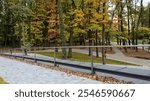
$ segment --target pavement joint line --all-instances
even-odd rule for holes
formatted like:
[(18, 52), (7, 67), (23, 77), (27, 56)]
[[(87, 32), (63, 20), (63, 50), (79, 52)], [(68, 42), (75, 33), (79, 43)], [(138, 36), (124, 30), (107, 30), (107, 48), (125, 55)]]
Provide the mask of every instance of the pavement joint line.
[(127, 68), (129, 67), (124, 67), (122, 68), (116, 70), (119, 71)]

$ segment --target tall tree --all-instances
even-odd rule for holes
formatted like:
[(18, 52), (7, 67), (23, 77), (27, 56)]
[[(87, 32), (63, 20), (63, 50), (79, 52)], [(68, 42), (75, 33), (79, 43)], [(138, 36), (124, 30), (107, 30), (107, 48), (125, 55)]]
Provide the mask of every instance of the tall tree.
[(150, 2), (149, 5), (148, 9), (149, 13), (149, 22), (148, 26), (150, 29)]
[[(136, 28), (135, 31), (136, 29), (136, 45), (138, 45), (138, 30), (140, 22), (141, 17), (143, 13), (143, 0), (141, 0), (140, 5), (140, 11), (138, 17)], [(136, 52), (138, 52), (138, 47), (136, 47)]]
[(58, 20), (57, 4), (57, 0), (50, 0), (49, 3), (49, 7), (48, 22), (48, 33), (47, 37), (48, 43), (53, 42), (53, 43), (56, 47), (59, 41), (59, 37), (60, 37), (58, 30), (58, 26), (59, 20), (58, 22), (59, 18)]
[[(131, 6), (131, 0), (126, 0), (127, 10), (127, 19), (128, 31), (128, 35), (131, 36), (131, 29), (130, 24), (130, 20), (131, 10), (130, 12)], [(128, 39), (129, 45), (131, 45), (131, 41), (129, 37)]]
[[(63, 13), (62, 4), (61, 0), (58, 0), (57, 3), (58, 7), (59, 21), (59, 31), (61, 39), (61, 44), (62, 46), (66, 46), (66, 40), (64, 32), (64, 20)], [(62, 58), (64, 58), (65, 59), (67, 55), (66, 53), (66, 49), (64, 48), (62, 48)]]
[(38, 46), (43, 45), (41, 43), (43, 39), (43, 30), (42, 30), (44, 26), (44, 23), (42, 22), (44, 22), (46, 18), (47, 12), (45, 9), (46, 5), (46, 1), (44, 0), (35, 0), (35, 6), (32, 11), (33, 12), (32, 15), (31, 30), (31, 40), (32, 38), (31, 42), (32, 42), (34, 46)]
[[(102, 45), (104, 46), (105, 44), (105, 36), (106, 28), (104, 22), (102, 25)], [(106, 55), (105, 57), (106, 53), (105, 50), (106, 52), (105, 48), (106, 47), (102, 47), (102, 58), (103, 64), (107, 64), (105, 63), (106, 61), (105, 62), (106, 57)], [(102, 5), (103, 9), (103, 20), (105, 20), (106, 14), (105, 16), (106, 10), (106, 2), (103, 2), (103, 7)]]
[[(73, 32), (74, 28), (74, 23), (73, 22), (75, 18), (74, 15), (73, 11), (74, 13), (76, 8), (75, 1), (73, 0), (71, 0), (71, 5), (69, 11), (70, 9), (70, 13), (69, 16), (70, 14), (69, 21), (70, 21), (69, 26), (69, 33), (70, 31), (69, 40), (69, 46), (73, 46), (73, 42), (74, 30)], [(72, 58), (72, 48), (69, 48), (68, 53), (68, 58)], [(72, 12), (72, 13), (71, 14), (71, 12)]]

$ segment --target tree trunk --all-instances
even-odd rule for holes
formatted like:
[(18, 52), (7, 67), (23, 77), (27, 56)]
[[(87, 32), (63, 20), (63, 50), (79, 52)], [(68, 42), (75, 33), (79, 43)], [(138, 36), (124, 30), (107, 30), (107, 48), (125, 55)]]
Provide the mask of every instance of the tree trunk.
[[(69, 41), (69, 46), (72, 46), (73, 44), (73, 32), (71, 28)], [(68, 53), (68, 58), (72, 58), (72, 48), (69, 48)]]
[(27, 57), (27, 49), (23, 49), (25, 57), (26, 55)]
[[(141, 17), (143, 13), (143, 0), (141, 0), (141, 1), (140, 5), (141, 3), (140, 11), (137, 24), (136, 29), (136, 36), (135, 34), (136, 40), (136, 45), (138, 45), (138, 29), (140, 22)], [(136, 47), (136, 52), (138, 52), (138, 47)]]
[[(91, 34), (91, 30), (88, 31), (89, 41), (89, 46), (93, 46), (92, 45)], [(91, 56), (91, 48), (89, 47), (89, 56)]]
[[(127, 5), (128, 3), (127, 8), (127, 12), (128, 18), (127, 16), (128, 20), (128, 34), (130, 37), (131, 32), (130, 34), (130, 6), (128, 5), (132, 2), (130, 0), (126, 0)], [(129, 37), (128, 40), (129, 45), (131, 45), (131, 43), (129, 42), (131, 42)]]
[[(96, 43), (95, 41), (96, 46), (98, 46), (98, 31), (96, 29)], [(98, 47), (96, 47), (96, 55), (97, 59), (99, 56), (99, 52)]]
[[(103, 22), (102, 27), (102, 46), (106, 45), (105, 44), (105, 24)], [(106, 57), (106, 52), (105, 47), (102, 47), (102, 63), (105, 64), (106, 64), (106, 59), (105, 61)], [(105, 15), (104, 14), (106, 13), (106, 9), (105, 5), (106, 7), (106, 2), (104, 2), (103, 5), (103, 20), (105, 20)]]
[[(69, 42), (69, 46), (73, 46), (73, 38), (74, 32), (73, 31), (73, 27), (71, 27), (70, 30), (70, 35)], [(69, 48), (68, 53), (68, 58), (72, 58), (72, 48)], [(76, 6), (74, 0), (72, 0), (72, 5), (71, 5), (74, 11), (76, 8)], [(70, 19), (70, 21), (73, 21), (74, 20), (74, 16), (72, 15)]]
[(150, 28), (150, 6), (149, 9), (149, 17), (148, 28)]
[[(123, 19), (123, 14), (122, 16), (123, 12), (123, 8), (124, 9), (123, 5), (123, 1), (121, 0), (120, 3), (120, 10), (119, 14), (120, 24), (120, 28), (119, 29), (122, 33), (123, 34), (124, 34), (124, 30)], [(126, 42), (125, 39), (122, 40), (124, 46), (125, 44), (126, 46)], [(128, 48), (124, 47), (124, 50), (127, 51), (127, 49)]]

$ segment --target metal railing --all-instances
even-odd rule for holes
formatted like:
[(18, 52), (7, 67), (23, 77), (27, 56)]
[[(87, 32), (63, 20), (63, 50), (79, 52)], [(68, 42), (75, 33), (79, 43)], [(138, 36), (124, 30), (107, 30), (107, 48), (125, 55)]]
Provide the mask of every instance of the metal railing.
[[(86, 54), (85, 59), (84, 58), (84, 57), (80, 57), (81, 60), (83, 58), (83, 61), (82, 62), (87, 62), (86, 60), (87, 58), (89, 59), (88, 63), (90, 63), (91, 67), (91, 73), (94, 74), (94, 58), (95, 56), (94, 51), (95, 53), (94, 49), (96, 48), (100, 48), (102, 51), (102, 49), (106, 50), (106, 48), (128, 48), (143, 47), (147, 47), (148, 52), (150, 49), (150, 44), (146, 44), (148, 45), (125, 45), (119, 46), (121, 45), (105, 46), (71, 46), (55, 47), (32, 47), (28, 49), (16, 48), (1, 48), (0, 51), (1, 56), (3, 54), (10, 54), (15, 56), (19, 55), (23, 59), (27, 58), (26, 57), (24, 53), (25, 49), (29, 55), (30, 53), (30, 57), (32, 57), (36, 63), (38, 60), (38, 56), (37, 54), (41, 52), (45, 52), (46, 51), (48, 53), (52, 53), (47, 55), (50, 55), (53, 62), (53, 65), (56, 66), (58, 65), (58, 58), (61, 59), (61, 57), (58, 57), (58, 54), (62, 54), (62, 50), (65, 49), (66, 49), (66, 51), (70, 49), (71, 47), (72, 51), (72, 55), (74, 55), (75, 49), (80, 49), (77, 51), (84, 50), (84, 51), (80, 53)], [(106, 53), (104, 54), (101, 54), (100, 58), (101, 57), (102, 59), (102, 64), (106, 64)], [(81, 52), (77, 52), (75, 53), (79, 53)], [(103, 55), (105, 56), (105, 57), (101, 56)], [(77, 60), (73, 60), (71, 61), (75, 61)], [(86, 53), (83, 52), (86, 51)], [(78, 54), (79, 56), (81, 55), (79, 54)], [(79, 59), (80, 63), (81, 61)], [(89, 52), (90, 54), (87, 53)], [(101, 53), (100, 51), (99, 53)], [(65, 58), (64, 60), (66, 60)], [(58, 51), (60, 52), (57, 52)]]
[[(143, 71), (139, 69), (137, 73), (136, 71), (135, 73), (136, 69), (134, 68), (135, 71), (132, 74), (132, 72), (123, 71), (121, 70), (122, 68), (118, 70), (118, 69), (119, 68), (115, 69), (105, 68), (108, 66), (103, 66), (103, 64), (101, 68), (101, 64), (98, 68), (95, 64), (95, 60), (94, 62), (95, 56), (95, 50), (93, 49), (98, 48), (102, 49), (111, 48), (130, 48), (141, 47), (145, 47), (148, 52), (150, 48), (150, 45), (131, 45), (119, 46), (115, 45), (117, 46), (73, 46), (55, 47), (33, 47), (27, 50), (28, 55), (26, 56), (25, 57), (24, 50), (25, 49), (19, 48), (0, 48), (0, 55), (12, 57), (24, 59), (30, 60), (34, 62), (37, 62), (52, 63), (50, 64), (57, 67), (59, 65), (71, 66), (71, 70), (72, 68), (73, 67), (81, 70), (81, 72), (85, 72), (87, 70), (92, 74), (97, 74), (106, 73), (114, 75), (114, 74), (116, 75), (128, 77), (144, 80), (149, 81), (150, 79), (149, 73), (146, 74), (146, 71), (148, 70), (144, 70), (144, 72), (138, 72), (141, 71)], [(87, 54), (85, 58), (83, 57), (82, 56), (80, 57), (85, 59), (82, 60), (86, 60), (88, 56), (89, 59), (90, 60), (85, 62), (88, 63), (88, 67), (87, 65), (82, 65), (84, 64), (82, 61), (83, 64), (73, 63), (77, 60), (74, 60), (67, 62), (63, 60), (67, 60), (65, 59), (61, 59), (59, 60), (60, 57), (57, 56), (61, 54), (62, 49), (64, 49), (69, 50), (67, 49), (72, 48), (72, 52), (74, 53), (75, 52), (74, 50), (76, 49), (83, 50), (88, 52), (90, 48), (90, 57), (87, 52)], [(40, 58), (39, 56), (39, 52), (44, 52), (51, 53), (50, 56), (52, 58)], [(111, 68), (113, 67), (117, 68), (116, 67), (111, 65)], [(76, 54), (73, 54), (73, 56), (76, 55)], [(105, 60), (107, 58), (106, 56)], [(104, 62), (103, 60), (102, 63)], [(58, 51), (60, 52), (57, 52)], [(62, 60), (64, 61), (61, 61)], [(85, 71), (82, 71), (83, 70)]]

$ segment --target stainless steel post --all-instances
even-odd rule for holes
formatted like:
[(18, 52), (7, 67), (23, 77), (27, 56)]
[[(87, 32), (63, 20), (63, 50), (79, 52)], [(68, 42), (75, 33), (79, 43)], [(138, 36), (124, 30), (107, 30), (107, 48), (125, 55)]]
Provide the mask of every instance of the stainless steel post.
[(93, 58), (93, 47), (90, 48), (91, 54), (91, 74), (95, 74), (94, 70), (94, 66), (93, 61), (94, 63)]
[(0, 54), (2, 54), (2, 49), (0, 49)]
[(56, 64), (56, 48), (54, 48), (54, 66), (58, 66)]
[(106, 48), (104, 47), (102, 47), (102, 64), (105, 65), (106, 63)]
[(25, 56), (24, 53), (24, 49), (22, 47), (22, 55), (23, 61), (25, 59), (24, 56)]
[(34, 48), (34, 59), (35, 63), (37, 63), (36, 54), (36, 48)]
[(10, 49), (10, 55), (12, 55), (12, 49)]
[(14, 48), (14, 54), (16, 60), (17, 51), (18, 50)]

